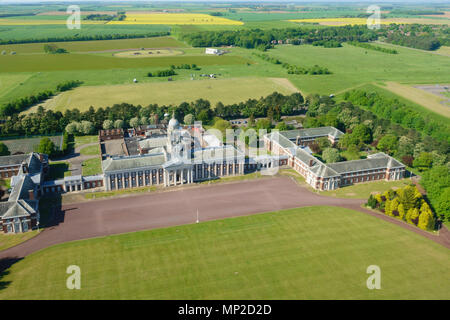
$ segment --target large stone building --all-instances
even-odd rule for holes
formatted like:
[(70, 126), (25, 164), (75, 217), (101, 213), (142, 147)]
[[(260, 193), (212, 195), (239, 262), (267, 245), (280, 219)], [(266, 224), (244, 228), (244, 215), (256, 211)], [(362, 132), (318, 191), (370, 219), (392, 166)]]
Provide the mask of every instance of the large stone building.
[[(6, 233), (16, 233), (25, 232), (38, 226), (39, 217), (38, 200), (42, 193), (41, 186), (43, 182), (45, 174), (48, 168), (48, 159), (46, 155), (36, 153), (32, 153), (27, 155), (20, 155), (24, 156), (15, 175), (11, 180), (11, 185), (12, 189), (7, 202), (0, 202), (0, 230)], [(19, 157), (15, 156), (1, 157), (1, 161), (11, 163), (18, 161)]]
[(337, 142), (343, 133), (332, 127), (305, 129), (271, 133), (264, 136), (264, 142), (267, 149), (272, 153), (289, 156), (288, 164), (301, 174), (312, 187), (319, 190), (333, 190), (343, 186), (361, 182), (379, 180), (398, 180), (404, 177), (405, 171), (405, 165), (391, 157), (383, 153), (379, 153), (370, 155), (365, 159), (325, 164), (311, 154), (304, 146), (310, 144), (316, 139), (322, 137), (326, 137), (333, 143)]
[[(140, 155), (130, 156), (109, 157), (102, 162), (105, 189), (110, 190), (157, 185), (171, 186), (191, 183), (204, 180), (239, 174), (244, 174), (245, 154), (234, 147), (229, 145), (223, 145), (210, 137), (192, 135), (195, 128), (186, 129), (181, 127), (176, 119), (172, 118), (169, 122), (166, 135), (159, 135), (137, 142)], [(205, 146), (205, 141), (209, 141), (209, 145)]]

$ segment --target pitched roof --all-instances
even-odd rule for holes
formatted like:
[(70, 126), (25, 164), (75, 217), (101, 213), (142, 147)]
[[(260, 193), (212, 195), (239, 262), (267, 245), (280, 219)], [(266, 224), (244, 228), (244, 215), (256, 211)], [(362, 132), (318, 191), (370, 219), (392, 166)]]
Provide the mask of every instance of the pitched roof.
[(0, 166), (20, 165), (23, 163), (21, 162), (27, 161), (30, 155), (28, 154), (18, 154), (20, 155), (16, 155), (2, 156), (0, 158)]
[(102, 161), (102, 166), (103, 172), (122, 170), (143, 168), (148, 167), (160, 166), (164, 164), (166, 160), (165, 154), (162, 153), (158, 154), (146, 155), (138, 156), (120, 157), (114, 158), (110, 158)]
[(335, 138), (339, 137), (344, 134), (339, 130), (333, 127), (329, 126), (325, 127), (311, 128), (303, 129), (283, 131), (279, 133), (288, 139), (292, 140), (296, 139), (298, 137), (303, 138), (312, 137), (327, 136), (331, 136)]
[(398, 161), (387, 155), (383, 153), (379, 154), (376, 154), (365, 159), (355, 160), (328, 164), (332, 169), (340, 173), (343, 173), (359, 171), (375, 169), (380, 168), (404, 167), (404, 165)]

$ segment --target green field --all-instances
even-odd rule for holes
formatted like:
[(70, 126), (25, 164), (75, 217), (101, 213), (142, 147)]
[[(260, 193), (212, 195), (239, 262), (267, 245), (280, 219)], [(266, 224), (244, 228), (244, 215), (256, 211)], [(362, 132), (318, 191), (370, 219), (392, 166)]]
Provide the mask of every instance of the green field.
[[(172, 37), (153, 37), (151, 38), (123, 39), (117, 40), (80, 41), (62, 42), (57, 42), (49, 43), (61, 48), (65, 49), (69, 52), (87, 52), (113, 50), (135, 49), (144, 48), (163, 48), (182, 47), (186, 45), (178, 41)], [(0, 52), (5, 50), (8, 55), (11, 51), (15, 51), (17, 54), (36, 53), (40, 53), (44, 54), (44, 47), (45, 43), (29, 43), (23, 44), (0, 45)]]
[[(12, 266), (0, 280), (0, 299), (261, 299), (449, 299), (450, 252), (446, 248), (398, 226), (362, 213), (335, 207), (310, 207), (181, 226), (106, 237), (61, 244), (34, 253)], [(370, 264), (381, 267), (381, 290), (370, 290), (366, 288), (367, 268)], [(81, 290), (67, 290), (66, 285), (68, 265), (78, 265), (81, 269)], [(53, 262), (50, 269), (47, 261)]]
[(286, 45), (278, 46), (273, 50), (269, 50), (268, 54), (282, 61), (301, 66), (311, 66), (316, 64), (328, 68), (334, 74), (317, 76), (301, 75), (293, 75), (288, 78), (303, 92), (311, 93), (336, 94), (353, 87), (357, 87), (364, 83), (394, 81), (404, 83), (420, 84), (439, 83), (450, 83), (450, 62), (449, 57), (402, 48), (397, 49), (400, 54), (393, 55), (343, 44), (344, 48), (327, 48), (304, 45), (298, 46)]
[[(214, 104), (220, 101), (224, 103), (233, 103), (268, 95), (275, 91), (285, 94), (296, 92), (296, 88), (285, 79), (261, 78), (250, 78), (222, 79), (190, 80), (166, 82), (143, 83), (107, 86), (83, 86), (70, 91), (65, 92), (54, 98), (48, 100), (42, 105), (47, 109), (57, 110), (62, 111), (68, 108), (72, 108), (77, 107), (80, 111), (87, 110), (90, 106), (99, 107), (106, 107), (118, 103), (126, 102), (137, 105), (137, 104), (146, 105), (150, 103), (166, 104), (178, 104), (185, 101), (187, 102), (194, 101), (200, 98), (206, 99)], [(35, 110), (36, 106), (29, 111)]]

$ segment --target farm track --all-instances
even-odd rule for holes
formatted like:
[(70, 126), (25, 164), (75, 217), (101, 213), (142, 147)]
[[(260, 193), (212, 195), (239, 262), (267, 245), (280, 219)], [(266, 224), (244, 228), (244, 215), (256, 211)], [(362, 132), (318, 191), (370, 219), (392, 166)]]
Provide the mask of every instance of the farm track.
[[(248, 215), (293, 208), (323, 205), (341, 207), (358, 211), (386, 221), (425, 237), (450, 249), (450, 233), (444, 226), (438, 236), (422, 230), (395, 219), (361, 207), (365, 200), (361, 199), (348, 199), (336, 198), (318, 195), (299, 185), (293, 179), (286, 177), (272, 178), (209, 186), (203, 186), (159, 193), (93, 201), (64, 205), (56, 215), (51, 225), (35, 237), (16, 246), (0, 252), (0, 261), (15, 261), (32, 253), (56, 244), (72, 241), (138, 231), (195, 223), (197, 209), (200, 214), (200, 222)], [(3, 268), (9, 267), (3, 264)]]

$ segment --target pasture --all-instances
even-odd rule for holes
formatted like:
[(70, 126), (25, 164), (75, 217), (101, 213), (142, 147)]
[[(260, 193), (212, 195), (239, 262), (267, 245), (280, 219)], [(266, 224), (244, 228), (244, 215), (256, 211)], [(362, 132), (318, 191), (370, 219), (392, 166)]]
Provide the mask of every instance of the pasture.
[(90, 41), (79, 41), (59, 42), (37, 43), (16, 44), (0, 45), (0, 52), (5, 51), (7, 54), (14, 50), (17, 54), (40, 53), (44, 54), (44, 44), (51, 44), (55, 45), (59, 48), (65, 49), (69, 52), (85, 52), (108, 51), (147, 48), (172, 48), (186, 46), (181, 42), (172, 37), (163, 36), (161, 37), (140, 38), (132, 39), (104, 40)]
[[(65, 92), (53, 98), (48, 100), (43, 104), (44, 108), (59, 111), (76, 107), (81, 111), (87, 110), (90, 106), (99, 107), (105, 107), (124, 102), (133, 104), (147, 105), (151, 103), (164, 104), (178, 104), (182, 102), (187, 102), (194, 101), (201, 98), (209, 100), (213, 104), (220, 101), (226, 104), (244, 101), (250, 98), (257, 98), (268, 95), (275, 91), (285, 94), (288, 94), (297, 91), (294, 86), (284, 79), (280, 79), (248, 77), (241, 78), (223, 79), (188, 80), (165, 82), (142, 83), (102, 86), (82, 86), (70, 91)], [(37, 108), (33, 107), (30, 112)]]
[(182, 55), (183, 51), (179, 50), (165, 49), (148, 49), (146, 50), (127, 51), (116, 53), (114, 55), (115, 57), (122, 58), (143, 58), (156, 57), (169, 56)]
[[(241, 217), (91, 239), (57, 245), (37, 252), (16, 263), (0, 278), (0, 299), (217, 299), (448, 299), (450, 254), (446, 248), (399, 226), (359, 212), (341, 208), (321, 206), (293, 209)], [(67, 290), (66, 285), (68, 265), (78, 265), (81, 269), (81, 290)], [(366, 287), (367, 269), (372, 264), (381, 268), (381, 290), (370, 290)], [(52, 267), (48, 268), (48, 261), (52, 261)]]
[[(288, 75), (289, 80), (304, 93), (337, 94), (346, 90), (360, 86), (367, 83), (392, 81), (411, 84), (450, 83), (450, 64), (447, 57), (417, 50), (413, 50), (402, 48), (396, 48), (400, 54), (394, 55), (352, 46), (344, 44), (343, 48), (326, 48), (307, 45), (296, 46), (288, 45), (282, 45), (268, 51), (268, 55), (277, 58), (282, 61), (301, 66), (312, 66), (316, 64), (329, 69), (334, 74), (326, 75)], [(280, 72), (286, 72), (279, 66)], [(266, 61), (260, 64), (268, 64)]]
[(178, 65), (182, 64), (213, 65), (244, 64), (249, 61), (238, 56), (228, 55), (219, 56), (203, 55), (191, 56), (187, 55), (183, 56), (163, 57), (140, 59), (118, 59), (112, 56), (108, 56), (92, 54), (72, 54), (56, 54), (10, 55), (0, 56), (0, 63), (4, 72), (32, 72), (55, 71), (86, 70), (123, 69), (136, 68), (163, 67), (168, 67), (173, 64)]

